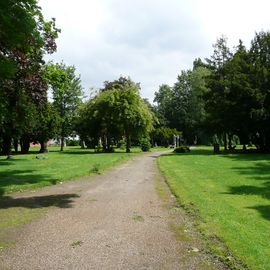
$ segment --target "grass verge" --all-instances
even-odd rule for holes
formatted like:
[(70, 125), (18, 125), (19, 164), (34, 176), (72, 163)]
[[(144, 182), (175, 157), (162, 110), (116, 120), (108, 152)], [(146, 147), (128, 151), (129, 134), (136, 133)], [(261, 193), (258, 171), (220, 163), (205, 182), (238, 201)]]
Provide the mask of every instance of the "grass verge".
[[(88, 175), (95, 173), (100, 173), (106, 169), (111, 167), (132, 157), (138, 152), (127, 154), (123, 152), (109, 153), (94, 153), (94, 151), (77, 147), (67, 147), (63, 153), (53, 147), (49, 153), (40, 155), (36, 153), (32, 153), (28, 155), (15, 155), (12, 159), (8, 160), (3, 156), (0, 157), (0, 195), (1, 195), (13, 192), (39, 188), (45, 186), (52, 185), (78, 177)], [(36, 156), (41, 156), (45, 159), (37, 159)]]
[(239, 154), (213, 155), (211, 148), (204, 147), (195, 149), (191, 153), (179, 154), (170, 154), (161, 156), (158, 161), (159, 167), (165, 176), (172, 191), (178, 199), (180, 203), (193, 217), (197, 224), (199, 229), (208, 241), (208, 249), (226, 263), (233, 269), (245, 269), (245, 268), (266, 270), (270, 269), (270, 251), (269, 247), (270, 223), (270, 155), (256, 154)]

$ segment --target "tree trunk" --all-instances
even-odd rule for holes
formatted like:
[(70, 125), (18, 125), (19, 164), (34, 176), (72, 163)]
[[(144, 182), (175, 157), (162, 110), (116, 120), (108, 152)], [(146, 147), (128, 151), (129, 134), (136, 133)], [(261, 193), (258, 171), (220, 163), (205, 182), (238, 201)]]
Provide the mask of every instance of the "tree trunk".
[(80, 143), (81, 149), (85, 149), (86, 147), (84, 140), (80, 140)]
[(30, 142), (28, 138), (22, 138), (20, 141), (21, 149), (21, 153), (24, 154), (28, 154), (30, 146)]
[(232, 150), (233, 149), (232, 144), (232, 134), (228, 134), (228, 146), (229, 150)]
[(127, 134), (126, 137), (126, 153), (130, 153), (131, 144), (131, 140), (129, 134)]
[(224, 133), (224, 138), (223, 136), (224, 144), (224, 150), (227, 151), (228, 150), (227, 137), (227, 133)]
[(63, 151), (64, 149), (64, 139), (65, 139), (63, 135), (61, 135), (60, 143), (61, 145), (60, 151)]
[(48, 142), (42, 141), (40, 141), (40, 145), (41, 147), (39, 151), (39, 153), (48, 153), (49, 152), (48, 149)]
[(11, 155), (12, 153), (11, 148), (12, 150), (11, 144), (12, 146), (12, 140), (10, 136), (6, 135), (4, 135), (3, 138), (2, 153), (4, 155)]
[(13, 145), (16, 155), (18, 152), (18, 139), (13, 139)]

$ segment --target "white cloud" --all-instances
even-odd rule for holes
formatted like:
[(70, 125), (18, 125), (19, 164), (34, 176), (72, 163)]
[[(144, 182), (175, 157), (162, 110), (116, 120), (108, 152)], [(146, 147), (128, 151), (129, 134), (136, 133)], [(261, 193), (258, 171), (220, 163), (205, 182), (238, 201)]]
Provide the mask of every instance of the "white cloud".
[(135, 1), (127, 0), (79, 0), (75, 1), (67, 0), (41, 0), (40, 4), (47, 19), (55, 16), (57, 25), (62, 31), (58, 40), (58, 52), (51, 57), (57, 61), (63, 61), (70, 65), (74, 64), (81, 75), (82, 81), (86, 91), (90, 86), (101, 87), (104, 81), (117, 79), (120, 75), (129, 76), (136, 82), (141, 82), (143, 96), (152, 99), (160, 84), (164, 83), (173, 84), (181, 69), (191, 68), (193, 60), (198, 57), (209, 57), (212, 52), (212, 43), (223, 34), (229, 38), (229, 44), (236, 45), (240, 37), (247, 45), (254, 36), (255, 31), (268, 30), (270, 19), (267, 13), (270, 6), (266, 0), (248, 1), (241, 0), (235, 1), (231, 0), (223, 1), (206, 0), (202, 1), (196, 0), (139, 0)]

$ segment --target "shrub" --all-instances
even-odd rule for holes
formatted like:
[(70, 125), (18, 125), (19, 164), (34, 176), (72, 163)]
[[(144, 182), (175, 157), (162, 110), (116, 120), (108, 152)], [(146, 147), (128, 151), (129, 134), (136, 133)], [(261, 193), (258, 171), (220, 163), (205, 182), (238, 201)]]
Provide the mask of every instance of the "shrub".
[(140, 141), (141, 150), (144, 152), (146, 152), (150, 150), (151, 146), (149, 139), (145, 138), (142, 138)]
[(99, 163), (95, 163), (90, 171), (91, 173), (100, 174), (100, 164)]
[(190, 152), (190, 148), (187, 146), (180, 146), (176, 148), (175, 148), (173, 152), (176, 153), (185, 153)]
[(69, 146), (79, 146), (80, 145), (80, 141), (79, 140), (75, 140), (69, 139), (67, 140), (66, 141), (66, 145)]

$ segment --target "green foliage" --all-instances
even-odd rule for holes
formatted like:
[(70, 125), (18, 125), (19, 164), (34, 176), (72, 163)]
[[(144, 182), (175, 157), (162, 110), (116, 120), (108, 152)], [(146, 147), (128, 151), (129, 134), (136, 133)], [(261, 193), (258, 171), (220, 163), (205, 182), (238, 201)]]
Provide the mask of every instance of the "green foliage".
[(150, 151), (151, 147), (151, 142), (150, 144), (149, 138), (142, 138), (140, 141), (140, 146), (142, 151), (145, 152)]
[(100, 174), (100, 164), (99, 163), (95, 163), (92, 167), (92, 169), (90, 171), (91, 173)]
[(173, 129), (181, 130), (183, 133), (183, 137), (188, 143), (192, 144), (202, 137), (203, 130), (202, 125), (205, 118), (205, 113), (203, 95), (206, 89), (205, 77), (211, 72), (206, 68), (198, 65), (193, 71), (182, 71), (173, 87), (170, 87), (166, 85), (161, 86), (158, 92), (155, 93), (155, 102), (157, 102), (156, 112), (161, 126), (166, 126)]
[(110, 151), (114, 142), (120, 141), (124, 136), (126, 140), (126, 151), (129, 152), (131, 145), (131, 139), (137, 139), (147, 134), (152, 130), (154, 117), (146, 104), (139, 95), (139, 90), (136, 84), (129, 79), (124, 81), (123, 89), (119, 87), (115, 88), (108, 87), (109, 89), (102, 91), (82, 106), (79, 111), (79, 115), (77, 125), (77, 130), (81, 137), (82, 138), (91, 138), (97, 141), (101, 138), (103, 148), (105, 152)]
[(156, 128), (152, 131), (151, 136), (153, 144), (155, 145), (167, 147), (172, 144), (173, 144), (173, 136), (175, 135), (179, 135), (181, 138), (182, 133), (175, 129), (170, 128), (166, 127), (159, 127), (161, 128)]
[(51, 62), (47, 65), (46, 70), (45, 77), (49, 84), (52, 88), (53, 92), (53, 106), (58, 113), (60, 117), (61, 121), (59, 135), (61, 139), (61, 150), (63, 150), (64, 144), (64, 139), (71, 134), (74, 129), (76, 115), (78, 106), (81, 104), (82, 88), (80, 78), (75, 75), (75, 66), (66, 66), (63, 62), (54, 64)]
[(207, 120), (208, 126), (212, 131), (220, 134), (224, 133), (224, 144), (226, 148), (226, 134), (228, 134), (229, 140), (229, 145), (233, 135), (237, 135), (242, 143), (246, 144), (253, 142), (259, 150), (270, 151), (270, 129), (268, 124), (269, 120), (269, 96), (269, 64), (266, 60), (270, 53), (270, 33), (260, 32), (262, 33), (256, 34), (249, 51), (245, 47), (241, 40), (234, 54), (230, 53), (228, 57), (224, 57), (228, 51), (224, 39), (220, 50), (219, 55), (223, 55), (223, 62), (219, 59), (214, 61), (210, 61), (212, 72), (208, 79), (208, 90), (205, 94), (207, 113)]
[(55, 21), (53, 20), (46, 22), (43, 17), (36, 0), (28, 0), (20, 1), (9, 0), (0, 2), (0, 41), (0, 86), (1, 90), (0, 99), (0, 135), (2, 142), (2, 152), (6, 154), (10, 153), (11, 149), (11, 141), (20, 139), (29, 143), (29, 137), (33, 137), (32, 131), (36, 124), (36, 115), (40, 113), (39, 110), (47, 101), (47, 91), (48, 87), (43, 77), (44, 54), (49, 53), (53, 53), (56, 49), (55, 39), (57, 38), (59, 31), (55, 26)]
[(180, 146), (176, 148), (175, 148), (173, 152), (176, 153), (185, 153), (190, 152), (190, 148), (187, 146)]
[(66, 141), (66, 145), (69, 146), (79, 146), (80, 145), (80, 141), (79, 140), (67, 139)]

